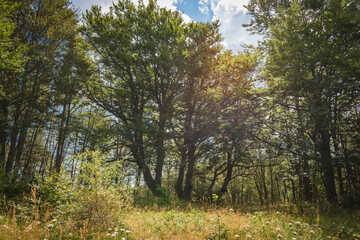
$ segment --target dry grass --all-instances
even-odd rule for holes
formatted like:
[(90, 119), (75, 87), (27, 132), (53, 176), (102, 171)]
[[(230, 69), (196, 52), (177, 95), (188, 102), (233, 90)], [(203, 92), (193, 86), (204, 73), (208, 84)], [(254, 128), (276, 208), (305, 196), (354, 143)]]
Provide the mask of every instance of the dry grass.
[(167, 208), (160, 208), (154, 207), (152, 208), (136, 208), (132, 211), (124, 216), (126, 224), (129, 226), (132, 231), (132, 236), (136, 239), (187, 239), (191, 240), (199, 239), (203, 239), (212, 232), (214, 231), (214, 226), (217, 222), (219, 218), (231, 232), (243, 227), (249, 222), (247, 217), (242, 214), (233, 212), (230, 208), (198, 210), (190, 208), (185, 210), (177, 209), (170, 210)]
[[(272, 209), (254, 211), (246, 214), (240, 211), (234, 211), (228, 207), (204, 206), (193, 207), (189, 204), (180, 207), (173, 205), (165, 207), (152, 206), (134, 207), (129, 207), (125, 210), (117, 210), (119, 217), (116, 223), (104, 227), (88, 219), (79, 224), (78, 220), (69, 218), (65, 219), (57, 215), (56, 211), (47, 204), (36, 199), (34, 190), (31, 196), (17, 204), (3, 201), (0, 205), (0, 240), (11, 240), (15, 239), (28, 240), (45, 239), (49, 240), (68, 239), (76, 240), (95, 239), (117, 240), (130, 239), (163, 239), (170, 240), (185, 239), (189, 240), (202, 239), (214, 240), (227, 239), (307, 239), (311, 240), (322, 239), (360, 239), (360, 226), (358, 220), (360, 216), (359, 210), (346, 211), (338, 208), (334, 213), (320, 214), (317, 208), (311, 207), (304, 208), (310, 213), (302, 213), (302, 210), (295, 207), (286, 209), (279, 207)], [(113, 208), (109, 204), (107, 208)]]

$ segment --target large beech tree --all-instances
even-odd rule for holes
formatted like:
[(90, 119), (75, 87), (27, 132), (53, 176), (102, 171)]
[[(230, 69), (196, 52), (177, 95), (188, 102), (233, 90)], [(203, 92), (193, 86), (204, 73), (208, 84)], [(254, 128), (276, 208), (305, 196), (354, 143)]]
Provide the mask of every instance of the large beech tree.
[[(109, 13), (103, 15), (99, 7), (94, 6), (91, 11), (87, 11), (82, 32), (94, 50), (95, 55), (99, 56), (100, 72), (97, 80), (88, 83), (89, 97), (100, 106), (115, 116), (118, 120), (126, 141), (126, 145), (131, 151), (133, 160), (143, 173), (145, 181), (150, 190), (155, 194), (162, 195), (160, 190), (164, 163), (166, 155), (165, 146), (167, 125), (172, 115), (174, 99), (180, 92), (180, 88), (183, 84), (184, 72), (186, 37), (187, 28), (182, 19), (180, 13), (160, 8), (151, 0), (147, 6), (140, 2), (136, 6), (130, 1), (119, 1), (118, 5), (114, 4)], [(150, 170), (155, 164), (155, 176)], [(151, 142), (154, 149), (146, 148)], [(154, 153), (155, 161), (151, 160)]]

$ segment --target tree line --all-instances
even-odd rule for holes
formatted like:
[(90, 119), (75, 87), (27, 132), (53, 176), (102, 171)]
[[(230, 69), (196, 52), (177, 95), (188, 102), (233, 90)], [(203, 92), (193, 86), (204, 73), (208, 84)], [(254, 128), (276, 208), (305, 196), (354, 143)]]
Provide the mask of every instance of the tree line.
[(76, 178), (82, 162), (90, 159), (75, 157), (89, 151), (99, 150), (107, 155), (106, 165), (121, 161), (122, 180), (114, 177), (116, 182), (133, 186), (137, 189), (147, 189), (156, 196), (164, 196), (170, 193), (180, 199), (195, 200), (209, 199), (214, 194), (219, 198), (235, 204), (267, 204), (327, 201), (348, 205), (359, 204), (360, 198), (360, 115), (359, 73), (360, 69), (360, 16), (358, 3), (352, 0), (286, 1), (278, 0), (250, 1), (247, 8), (253, 19), (246, 26), (251, 33), (264, 35), (258, 46), (244, 46), (243, 50), (235, 53), (223, 47), (218, 23), (184, 22), (179, 12), (159, 7), (155, 1), (133, 3), (128, 0), (119, 0), (105, 14), (99, 6), (94, 6), (81, 16), (68, 0), (32, 0), (18, 1), (6, 0), (0, 4), (1, 53), (0, 64), (0, 191), (6, 195), (15, 195), (42, 176), (65, 172), (72, 178)]

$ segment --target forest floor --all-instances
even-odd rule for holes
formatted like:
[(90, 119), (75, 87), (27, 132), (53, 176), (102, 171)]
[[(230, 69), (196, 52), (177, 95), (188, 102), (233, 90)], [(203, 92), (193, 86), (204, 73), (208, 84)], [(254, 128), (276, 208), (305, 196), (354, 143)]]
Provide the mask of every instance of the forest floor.
[(56, 239), (156, 239), (229, 239), (312, 239), (360, 239), (360, 209), (343, 209), (339, 207), (331, 207), (322, 205), (321, 209), (313, 205), (291, 206), (281, 206), (240, 208), (211, 205), (197, 205), (181, 202), (173, 202), (165, 206), (152, 205), (140, 203), (119, 211), (117, 223), (106, 226), (104, 216), (99, 215), (95, 222), (86, 220), (80, 225), (74, 224), (71, 218), (61, 220), (56, 218), (55, 210), (50, 208), (46, 209), (39, 205), (35, 210), (33, 202), (26, 207), (23, 205), (12, 208), (3, 204), (0, 207), (0, 239), (6, 240), (19, 239), (39, 239), (43, 240)]

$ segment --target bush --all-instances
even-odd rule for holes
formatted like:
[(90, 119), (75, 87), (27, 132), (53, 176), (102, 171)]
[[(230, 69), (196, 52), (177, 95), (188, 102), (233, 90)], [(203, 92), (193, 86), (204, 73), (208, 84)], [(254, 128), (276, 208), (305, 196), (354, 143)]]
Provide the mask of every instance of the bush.
[(14, 199), (20, 197), (25, 193), (30, 193), (33, 185), (35, 181), (32, 179), (17, 180), (14, 176), (9, 175), (11, 176), (6, 175), (2, 169), (0, 169), (0, 195), (4, 195), (5, 196), (9, 199)]
[(49, 202), (55, 206), (56, 210), (54, 217), (65, 221), (72, 218), (72, 223), (77, 227), (81, 226), (85, 223), (90, 226), (94, 226), (99, 229), (103, 229), (117, 225), (119, 221), (120, 211), (129, 205), (131, 199), (127, 194), (125, 189), (115, 183), (115, 177), (119, 177), (119, 169), (117, 164), (106, 164), (105, 160), (106, 156), (101, 155), (99, 151), (89, 151), (76, 157), (81, 162), (81, 166), (75, 177), (71, 179), (63, 170), (61, 174), (52, 174), (45, 178), (41, 179), (39, 186), (39, 193), (41, 198)]

